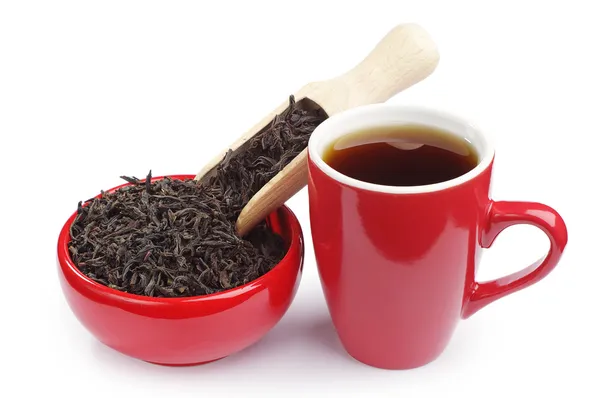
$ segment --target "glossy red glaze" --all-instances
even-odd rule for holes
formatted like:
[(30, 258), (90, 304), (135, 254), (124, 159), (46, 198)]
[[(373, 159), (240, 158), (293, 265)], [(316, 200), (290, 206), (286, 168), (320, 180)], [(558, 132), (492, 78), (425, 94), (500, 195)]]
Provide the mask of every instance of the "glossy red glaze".
[[(69, 229), (77, 213), (67, 220), (60, 234), (58, 242), (58, 267), (62, 289), (69, 305), (80, 322), (101, 342), (124, 354), (146, 361), (166, 365), (188, 365), (208, 362), (223, 358), (244, 349), (261, 339), (282, 317), (289, 307), (296, 293), (301, 275), (304, 253), (304, 244), (300, 224), (289, 208), (283, 206), (267, 218), (272, 229), (281, 234), (290, 246), (284, 259), (269, 272), (252, 282), (234, 289), (210, 295), (186, 298), (153, 298), (123, 293), (94, 282), (79, 271), (70, 259), (66, 243), (70, 240)], [(181, 179), (195, 177), (192, 175), (170, 176)]]
[[(357, 360), (372, 366), (389, 369), (408, 369), (424, 365), (439, 356), (447, 345), (459, 321), (470, 316), (489, 303), (541, 280), (557, 265), (567, 242), (566, 226), (558, 213), (545, 205), (525, 202), (493, 202), (489, 196), (493, 164), (493, 151), (487, 165), (462, 183), (447, 188), (425, 192), (399, 193), (382, 192), (345, 183), (332, 172), (326, 172), (314, 162), (314, 153), (309, 152), (309, 197), (312, 238), (320, 277), (328, 308), (340, 339), (347, 352)], [(489, 247), (500, 232), (508, 226), (523, 223), (535, 225), (547, 234), (551, 243), (550, 251), (543, 260), (515, 274), (487, 283), (476, 283), (475, 276), (482, 249)]]

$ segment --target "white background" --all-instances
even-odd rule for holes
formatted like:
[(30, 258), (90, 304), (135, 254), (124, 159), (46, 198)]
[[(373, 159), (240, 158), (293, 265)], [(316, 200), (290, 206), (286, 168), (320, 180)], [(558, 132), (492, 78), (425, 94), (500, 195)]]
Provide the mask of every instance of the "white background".
[[(510, 397), (544, 395), (599, 397), (600, 316), (598, 238), (599, 145), (600, 79), (600, 23), (592, 1), (358, 1), (352, 2), (176, 1), (15, 1), (0, 2), (0, 93), (1, 231), (0, 396), (55, 392), (60, 396), (144, 397), (295, 396), (455, 396)], [(209, 159), (305, 83), (339, 75), (357, 63), (390, 28), (402, 22), (416, 22), (428, 29), (440, 48), (441, 61), (433, 76), (393, 98), (390, 102), (439, 106), (474, 120), (494, 135), (498, 147), (493, 194), (495, 199), (540, 201), (555, 207), (567, 220), (570, 241), (561, 263), (551, 275), (538, 284), (491, 305), (460, 324), (448, 348), (436, 362), (412, 371), (384, 371), (359, 364), (344, 353), (331, 326), (318, 280), (310, 238), (306, 189), (288, 202), (301, 220), (308, 243), (304, 275), (298, 295), (283, 320), (260, 343), (232, 357), (202, 367), (164, 368), (125, 357), (98, 343), (72, 316), (58, 284), (55, 260), (58, 231), (79, 202), (120, 183), (119, 175), (196, 173)], [(515, 271), (540, 257), (548, 245), (544, 235), (531, 227), (515, 227), (504, 233), (484, 256), (479, 279), (487, 279)]]

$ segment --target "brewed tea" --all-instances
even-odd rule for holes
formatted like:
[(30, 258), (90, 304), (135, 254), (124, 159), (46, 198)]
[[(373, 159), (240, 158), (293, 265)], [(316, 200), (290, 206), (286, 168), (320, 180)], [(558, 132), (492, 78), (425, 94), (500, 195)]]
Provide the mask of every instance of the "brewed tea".
[(417, 125), (402, 125), (371, 128), (343, 136), (329, 145), (324, 152), (323, 160), (334, 169), (351, 178), (374, 184), (392, 186), (414, 186), (434, 184), (456, 178), (475, 168), (478, 163), (478, 155), (471, 143), (450, 133), (433, 127)]

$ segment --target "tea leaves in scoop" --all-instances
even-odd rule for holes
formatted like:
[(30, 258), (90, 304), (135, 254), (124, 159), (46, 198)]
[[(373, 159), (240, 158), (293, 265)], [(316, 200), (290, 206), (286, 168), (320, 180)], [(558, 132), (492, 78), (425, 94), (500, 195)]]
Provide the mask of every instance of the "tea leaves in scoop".
[(290, 97), (290, 106), (274, 119), (269, 126), (251, 139), (245, 149), (234, 154), (230, 150), (217, 166), (215, 174), (201, 183), (191, 179), (185, 181), (167, 178), (152, 182), (150, 173), (144, 181), (133, 177), (123, 177), (130, 185), (79, 204), (76, 217), (71, 227), (69, 249), (73, 262), (87, 276), (99, 283), (124, 292), (153, 297), (181, 297), (205, 295), (237, 287), (260, 277), (273, 268), (287, 252), (286, 242), (263, 222), (256, 227), (244, 238), (237, 237), (235, 223), (239, 214), (249, 199), (306, 147), (311, 133), (326, 117), (321, 111), (304, 109)]

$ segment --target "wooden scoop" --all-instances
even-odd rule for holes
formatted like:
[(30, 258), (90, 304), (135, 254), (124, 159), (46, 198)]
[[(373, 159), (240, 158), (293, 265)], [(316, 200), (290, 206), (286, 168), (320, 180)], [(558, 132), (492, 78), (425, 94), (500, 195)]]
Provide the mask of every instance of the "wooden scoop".
[[(396, 94), (429, 76), (437, 66), (439, 59), (437, 47), (425, 30), (416, 24), (401, 24), (392, 29), (360, 63), (344, 74), (330, 80), (308, 83), (294, 94), (296, 101), (306, 109), (321, 109), (328, 117), (345, 110), (362, 105), (384, 102)], [(307, 159), (307, 150), (305, 149), (251, 198), (238, 217), (236, 228), (239, 235), (243, 236), (306, 185), (308, 176)], [(289, 106), (290, 101), (286, 100), (207, 164), (196, 176), (195, 180), (204, 180), (215, 173), (215, 167), (223, 158), (230, 148), (234, 153), (244, 149), (244, 144), (252, 137), (268, 126), (272, 120)]]

